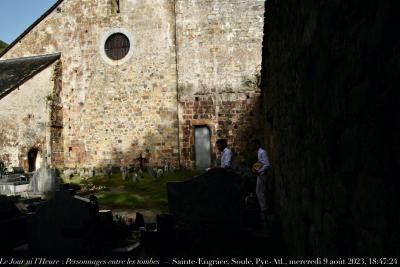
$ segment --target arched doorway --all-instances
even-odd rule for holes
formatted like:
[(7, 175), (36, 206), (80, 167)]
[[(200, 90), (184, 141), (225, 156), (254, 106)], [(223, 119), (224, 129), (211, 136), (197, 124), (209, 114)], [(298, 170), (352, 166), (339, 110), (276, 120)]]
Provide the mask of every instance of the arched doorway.
[(28, 151), (28, 171), (31, 172), (36, 171), (40, 166), (41, 162), (41, 158), (39, 152), (37, 148), (33, 148)]

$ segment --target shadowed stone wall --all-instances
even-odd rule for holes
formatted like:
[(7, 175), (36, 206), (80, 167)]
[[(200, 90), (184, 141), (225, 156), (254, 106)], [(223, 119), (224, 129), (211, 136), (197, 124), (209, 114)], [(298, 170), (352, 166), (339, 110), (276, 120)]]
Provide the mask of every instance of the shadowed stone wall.
[(265, 133), (265, 140), (271, 152), (275, 176), (275, 207), (281, 221), (285, 243), (291, 255), (342, 256), (392, 256), (400, 254), (399, 206), (400, 120), (400, 100), (399, 79), (400, 45), (398, 32), (400, 1), (349, 1), (345, 0), (329, 1), (290, 1), (268, 0), (266, 4), (266, 23), (262, 81)]

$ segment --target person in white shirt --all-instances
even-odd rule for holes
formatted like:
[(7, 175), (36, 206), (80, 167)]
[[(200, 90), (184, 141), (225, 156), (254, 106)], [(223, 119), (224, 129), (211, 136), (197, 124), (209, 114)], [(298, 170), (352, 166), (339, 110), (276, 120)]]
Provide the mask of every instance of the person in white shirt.
[(266, 212), (268, 208), (266, 200), (265, 192), (266, 186), (266, 174), (268, 170), (270, 167), (270, 163), (266, 152), (261, 146), (261, 142), (257, 139), (256, 139), (252, 141), (253, 148), (257, 151), (258, 159), (257, 163), (254, 164), (252, 170), (256, 173), (257, 177), (256, 189), (256, 193), (262, 215)]
[(224, 139), (218, 139), (216, 143), (217, 149), (222, 153), (221, 156), (221, 161), (220, 166), (221, 168), (230, 169), (232, 166), (232, 151), (228, 147), (227, 141)]

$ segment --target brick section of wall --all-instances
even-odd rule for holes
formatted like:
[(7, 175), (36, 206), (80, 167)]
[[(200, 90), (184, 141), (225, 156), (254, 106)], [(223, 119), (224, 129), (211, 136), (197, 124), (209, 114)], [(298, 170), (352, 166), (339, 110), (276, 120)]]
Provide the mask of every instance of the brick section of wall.
[(182, 162), (184, 166), (193, 167), (194, 161), (194, 127), (201, 125), (208, 125), (211, 131), (213, 145), (218, 138), (226, 138), (232, 146), (240, 159), (248, 152), (247, 140), (254, 134), (259, 124), (258, 104), (260, 92), (258, 85), (261, 67), (262, 33), (263, 27), (264, 1), (258, 0), (243, 1), (237, 0), (198, 0), (192, 1), (176, 0), (178, 79), (178, 90), (180, 105), (179, 111), (181, 130)]
[[(208, 100), (199, 97), (198, 100), (184, 102), (180, 105), (183, 118), (183, 123), (181, 126), (183, 136), (182, 149), (182, 156), (184, 160), (185, 167), (194, 168), (195, 166), (194, 131), (197, 126), (207, 126), (211, 132), (211, 140), (213, 147), (217, 139), (222, 138), (227, 139), (229, 145), (235, 153), (235, 159), (237, 163), (241, 162), (251, 154), (249, 141), (257, 136), (255, 134), (260, 132), (259, 115), (259, 94), (247, 95), (243, 95), (242, 99), (227, 101), (215, 101), (210, 98)], [(213, 152), (214, 165), (216, 164), (215, 160), (217, 156), (217, 152), (215, 148)], [(238, 98), (236, 94), (234, 97)]]
[(400, 58), (400, 41), (398, 32), (400, 1), (349, 1), (345, 0), (329, 1), (293, 1), (267, 0), (266, 41), (263, 65), (265, 82), (263, 86), (265, 114), (269, 133), (273, 134), (276, 210), (282, 223), (282, 233), (290, 255), (300, 258), (323, 257), (337, 258), (362, 256), (369, 264), (367, 257), (392, 257), (400, 254), (399, 170), (400, 166), (400, 92), (399, 88)]

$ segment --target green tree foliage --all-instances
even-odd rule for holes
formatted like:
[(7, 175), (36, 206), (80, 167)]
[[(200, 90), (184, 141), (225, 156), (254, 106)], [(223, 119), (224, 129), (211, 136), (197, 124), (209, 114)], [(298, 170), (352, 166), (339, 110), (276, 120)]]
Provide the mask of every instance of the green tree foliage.
[(0, 40), (0, 52), (2, 52), (8, 45), (8, 44)]

